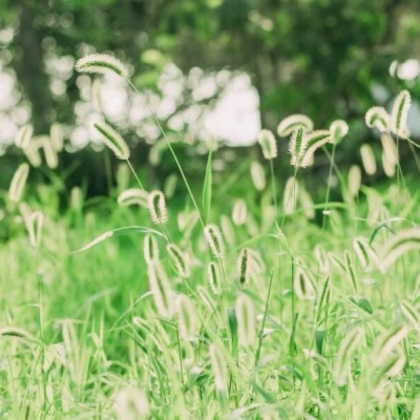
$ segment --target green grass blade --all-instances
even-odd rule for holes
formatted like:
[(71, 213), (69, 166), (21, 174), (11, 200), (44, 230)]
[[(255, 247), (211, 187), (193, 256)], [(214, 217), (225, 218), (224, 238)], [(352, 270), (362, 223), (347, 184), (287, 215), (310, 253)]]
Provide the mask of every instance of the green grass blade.
[(70, 253), (73, 254), (83, 252), (93, 247), (107, 239), (113, 236), (129, 233), (134, 233), (132, 232), (141, 233), (150, 233), (158, 235), (163, 237), (163, 234), (156, 230), (144, 227), (138, 226), (129, 226), (115, 229), (104, 233), (93, 240), (81, 248)]
[(210, 148), (206, 168), (205, 177), (203, 185), (202, 202), (204, 213), (204, 219), (207, 224), (208, 221), (211, 207), (212, 191), (212, 145)]

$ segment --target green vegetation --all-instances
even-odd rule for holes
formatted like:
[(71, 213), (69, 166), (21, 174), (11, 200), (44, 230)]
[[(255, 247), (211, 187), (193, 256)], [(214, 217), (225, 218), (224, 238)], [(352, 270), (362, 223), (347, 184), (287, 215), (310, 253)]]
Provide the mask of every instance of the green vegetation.
[[(400, 155), (401, 147), (415, 152), (417, 145), (409, 136), (406, 125), (411, 96), (404, 90), (396, 99), (391, 113), (376, 106), (368, 111), (366, 121), (375, 137), (381, 130), (382, 164), (390, 180), (379, 188), (362, 184), (361, 169), (353, 165), (349, 172), (336, 165), (334, 154), (346, 140), (348, 125), (342, 120), (335, 121), (328, 130), (314, 130), (309, 118), (297, 115), (281, 122), (279, 133), (290, 138), (290, 155), (289, 178), (279, 179), (274, 161), (278, 153), (275, 136), (266, 129), (258, 136), (266, 166), (247, 159), (241, 169), (218, 173), (212, 169), (220, 151), (212, 144), (204, 177), (190, 185), (176, 150), (155, 118), (179, 172), (178, 188), (166, 183), (164, 191), (149, 189), (146, 177), (130, 164), (130, 153), (121, 135), (105, 123), (95, 125), (120, 162), (117, 188), (100, 201), (84, 200), (82, 188), (70, 191), (70, 204), (63, 215), (58, 204), (59, 180), (46, 184), (40, 182), (24, 192), (26, 179), (39, 169), (20, 164), (4, 198), (6, 203), (1, 223), (9, 239), (0, 249), (2, 273), (0, 346), (1, 354), (1, 417), (11, 419), (289, 419), (419, 419), (418, 384), (420, 361), (418, 343), (420, 331), (418, 256), (420, 236), (417, 220), (418, 193), (411, 193)], [(22, 149), (31, 164), (41, 147), (49, 167), (56, 168), (61, 145), (58, 127), (36, 147), (31, 144), (32, 130), (27, 127), (17, 137), (16, 146)], [(318, 155), (325, 155), (331, 161), (326, 190), (310, 194), (301, 175), (312, 170)], [(361, 153), (365, 172), (373, 177), (378, 168), (371, 147), (365, 144)], [(96, 57), (89, 69), (115, 71), (120, 63)], [(342, 200), (332, 202), (329, 191), (337, 181)]]

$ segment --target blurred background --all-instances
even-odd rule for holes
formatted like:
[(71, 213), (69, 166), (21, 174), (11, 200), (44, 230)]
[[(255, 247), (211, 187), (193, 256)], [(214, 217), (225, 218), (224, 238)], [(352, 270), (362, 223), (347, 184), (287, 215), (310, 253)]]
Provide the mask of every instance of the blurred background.
[[(45, 181), (58, 184), (63, 196), (75, 185), (82, 186), (87, 196), (107, 195), (118, 176), (117, 163), (92, 128), (92, 122), (104, 117), (124, 135), (132, 150), (133, 164), (148, 181), (146, 185), (159, 188), (176, 169), (149, 111), (144, 105), (144, 99), (157, 116), (180, 156), (190, 179), (202, 183), (208, 145), (216, 139), (220, 147), (214, 163), (215, 174), (234, 169), (239, 171), (245, 157), (261, 159), (260, 149), (254, 144), (260, 128), (275, 130), (281, 119), (293, 113), (306, 113), (314, 122), (316, 128), (327, 128), (334, 119), (345, 119), (350, 126), (350, 133), (337, 150), (337, 161), (343, 169), (360, 160), (358, 148), (362, 143), (380, 144), (378, 137), (364, 125), (364, 115), (371, 106), (380, 105), (390, 108), (397, 93), (404, 88), (410, 89), (414, 102), (408, 119), (413, 140), (420, 137), (420, 66), (420, 2), (415, 0), (60, 0), (0, 0), (0, 139), (1, 165), (0, 188), (7, 189), (15, 169), (25, 158), (13, 144), (18, 129), (29, 123), (34, 126), (34, 136), (48, 135), (53, 124), (60, 123), (66, 143), (57, 170), (52, 170), (43, 162), (37, 172), (31, 171), (32, 182), (42, 177)], [(131, 79), (140, 92), (135, 94), (121, 79), (76, 74), (73, 67), (77, 59), (92, 52), (108, 52), (129, 65)], [(276, 165), (276, 174), (291, 172), (286, 151), (287, 139), (278, 139), (280, 152)], [(325, 185), (328, 159), (321, 156), (314, 165), (321, 185)]]

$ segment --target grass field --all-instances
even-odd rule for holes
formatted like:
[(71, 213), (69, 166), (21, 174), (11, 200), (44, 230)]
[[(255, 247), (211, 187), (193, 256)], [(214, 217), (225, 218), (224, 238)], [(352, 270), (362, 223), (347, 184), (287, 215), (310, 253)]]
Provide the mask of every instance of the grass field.
[[(119, 185), (112, 197), (95, 202), (84, 201), (82, 191), (74, 189), (66, 214), (59, 213), (54, 186), (40, 185), (24, 194), (25, 169), (11, 188), (1, 222), (11, 238), (1, 245), (0, 416), (5, 419), (337, 419), (419, 419), (420, 332), (418, 194), (404, 175), (404, 164), (399, 162), (398, 147), (416, 146), (401, 132), (405, 116), (391, 115), (398, 124), (382, 130), (383, 162), (390, 181), (377, 188), (360, 185), (360, 168), (342, 170), (334, 165), (334, 152), (345, 133), (334, 139), (334, 127), (328, 131), (328, 142), (317, 143), (317, 154), (326, 153), (331, 161), (331, 175), (319, 183), (326, 186), (336, 178), (343, 201), (331, 202), (329, 190), (317, 194), (315, 204), (300, 178), (305, 158), (310, 166), (311, 155), (300, 155), (298, 138), (291, 146), (294, 177), (279, 180), (271, 159), (276, 152), (267, 131), (259, 138), (265, 158), (261, 163), (248, 161), (246, 173), (230, 173), (217, 182), (211, 169), (217, 151), (210, 153), (202, 188), (192, 188), (179, 177), (178, 190), (144, 194), (145, 180), (132, 178), (128, 194)], [(122, 161), (129, 159), (120, 139), (104, 125), (98, 127)], [(362, 153), (365, 172), (376, 172), (368, 147)]]

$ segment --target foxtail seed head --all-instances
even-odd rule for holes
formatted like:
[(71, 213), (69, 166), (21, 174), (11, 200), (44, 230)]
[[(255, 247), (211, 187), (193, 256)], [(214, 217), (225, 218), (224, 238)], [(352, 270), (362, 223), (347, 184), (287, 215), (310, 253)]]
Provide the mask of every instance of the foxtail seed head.
[(125, 160), (129, 159), (130, 155), (130, 151), (126, 143), (120, 134), (113, 128), (109, 125), (104, 122), (96, 123), (95, 122), (94, 126), (99, 133), (103, 136), (103, 140), (105, 144), (109, 149), (113, 151), (115, 155), (118, 159)]
[(305, 142), (306, 146), (302, 160), (301, 165), (303, 167), (307, 167), (312, 165), (314, 160), (314, 154), (316, 150), (331, 141), (331, 134), (329, 130), (317, 130), (305, 135), (306, 139)]
[(205, 238), (209, 246), (211, 251), (215, 258), (223, 258), (225, 251), (224, 242), (223, 237), (218, 227), (214, 224), (208, 224), (204, 229)]
[(132, 188), (126, 190), (119, 194), (117, 202), (120, 206), (126, 206), (137, 205), (143, 207), (148, 207), (148, 203), (147, 201), (148, 197), (148, 193), (142, 189), (136, 188)]
[(299, 299), (303, 299), (314, 300), (316, 296), (315, 288), (311, 279), (309, 275), (302, 267), (298, 267), (295, 274), (294, 281), (294, 290), (296, 295)]
[(395, 142), (391, 136), (387, 133), (382, 133), (380, 137), (383, 150), (384, 154), (386, 155), (388, 162), (394, 166), (398, 164), (398, 153), (397, 148)]
[(151, 234), (146, 234), (144, 238), (143, 246), (144, 258), (148, 266), (149, 265), (159, 262), (159, 249), (157, 240), (155, 236)]
[(148, 265), (148, 276), (149, 280), (150, 288), (153, 294), (153, 298), (157, 309), (160, 316), (164, 318), (172, 318), (174, 311), (173, 298), (173, 294), (171, 286), (168, 277), (160, 263), (156, 263)]
[(29, 146), (33, 133), (33, 129), (32, 125), (28, 124), (25, 125), (19, 129), (15, 137), (15, 143), (16, 147), (23, 149), (25, 149)]
[(239, 226), (244, 225), (247, 219), (247, 206), (245, 200), (241, 199), (239, 199), (235, 201), (235, 202), (232, 213), (232, 219), (235, 225)]
[(369, 109), (366, 114), (365, 119), (366, 125), (371, 128), (376, 128), (382, 132), (389, 132), (391, 128), (391, 117), (383, 107), (376, 106)]
[(341, 140), (342, 138), (346, 136), (349, 130), (349, 128), (347, 124), (344, 120), (336, 120), (331, 123), (329, 131), (331, 132), (331, 142), (334, 144), (338, 144)]
[(395, 100), (392, 110), (391, 115), (391, 127), (394, 134), (401, 138), (408, 138), (407, 120), (408, 114), (410, 108), (411, 102), (411, 98), (410, 93), (406, 90), (402, 90), (399, 94)]
[(20, 201), (22, 196), (23, 192), (29, 172), (29, 165), (26, 163), (24, 163), (19, 166), (14, 175), (11, 182), (8, 194), (10, 201), (14, 202), (16, 203)]
[(227, 394), (227, 388), (228, 374), (225, 359), (222, 353), (219, 348), (219, 345), (212, 344), (209, 350), (211, 363), (213, 371), (215, 378), (215, 387), (219, 394), (226, 396)]
[(360, 148), (360, 152), (364, 169), (365, 169), (365, 172), (369, 175), (374, 175), (376, 172), (377, 168), (374, 154), (372, 149), (371, 146), (365, 143)]
[(155, 190), (150, 192), (148, 196), (148, 206), (151, 219), (153, 223), (158, 224), (165, 224), (168, 220), (168, 215), (165, 198), (163, 192), (159, 190)]
[(115, 404), (115, 411), (116, 411), (118, 420), (145, 420), (150, 418), (150, 406), (146, 394), (141, 390), (131, 386), (127, 386), (116, 393), (114, 398)]
[(212, 261), (208, 264), (207, 269), (207, 274), (210, 286), (212, 290), (212, 291), (215, 295), (219, 295), (222, 291), (222, 277), (220, 271), (220, 269), (217, 263), (213, 261)]
[(178, 274), (181, 278), (187, 278), (191, 275), (191, 271), (184, 254), (175, 244), (168, 244), (166, 248), (169, 255), (175, 267)]
[(359, 166), (357, 165), (352, 165), (349, 170), (348, 177), (348, 187), (350, 196), (354, 198), (358, 195), (361, 186), (362, 176), (361, 170)]
[(28, 225), (27, 226), (31, 245), (35, 248), (38, 249), (40, 245), (42, 235), (43, 215), (40, 211), (35, 211), (30, 217), (28, 221)]
[(253, 183), (255, 187), (258, 191), (261, 191), (265, 189), (266, 183), (265, 174), (263, 166), (257, 161), (253, 161), (250, 168), (251, 176)]
[(297, 168), (301, 167), (302, 163), (307, 147), (307, 140), (305, 128), (301, 126), (294, 130), (290, 139), (288, 147), (288, 150), (291, 156), (291, 162), (290, 160), (291, 165)]
[(405, 339), (409, 332), (409, 327), (405, 324), (399, 324), (385, 330), (378, 338), (375, 344), (374, 353), (374, 357), (375, 365), (379, 366), (383, 363), (388, 359), (390, 355), (399, 345), (401, 341)]
[(29, 162), (32, 167), (37, 168), (41, 166), (42, 162), (41, 157), (39, 151), (39, 147), (36, 146), (32, 140), (28, 147), (26, 147), (23, 151)]
[(52, 146), (55, 152), (61, 152), (63, 148), (63, 133), (61, 125), (57, 123), (55, 123), (51, 125), (50, 130), (50, 138)]
[(363, 338), (363, 329), (359, 328), (353, 328), (345, 337), (341, 343), (335, 360), (333, 372), (333, 376), (338, 385), (342, 386), (346, 384), (349, 373), (349, 369), (355, 352), (360, 345)]
[(297, 180), (293, 177), (289, 177), (287, 181), (284, 189), (283, 198), (283, 210), (286, 215), (291, 214), (295, 211), (299, 194), (299, 185)]
[(58, 158), (57, 153), (55, 150), (49, 137), (46, 137), (44, 142), (42, 146), (44, 151), (45, 158), (47, 165), (50, 169), (53, 169), (57, 168), (58, 164)]
[(182, 339), (189, 341), (194, 340), (196, 335), (197, 327), (197, 318), (195, 309), (191, 298), (186, 295), (181, 294), (177, 296), (177, 310), (179, 330), (179, 334)]
[(367, 238), (363, 237), (358, 237), (353, 239), (353, 247), (361, 265), (364, 270), (368, 271), (372, 266), (376, 267), (381, 268), (381, 265), (378, 257), (375, 251), (368, 242)]
[(265, 159), (269, 160), (273, 159), (277, 157), (277, 145), (276, 140), (272, 132), (268, 130), (264, 129), (262, 130), (261, 130), (258, 136), (258, 142), (260, 145)]
[(128, 78), (128, 70), (126, 66), (119, 60), (109, 55), (96, 53), (88, 55), (80, 59), (76, 62), (75, 67), (76, 71), (83, 73), (98, 73), (102, 74), (113, 73), (118, 75), (124, 78)]
[(247, 248), (243, 248), (239, 254), (237, 261), (237, 271), (240, 285), (243, 286), (249, 282), (250, 275), (251, 273), (250, 254), (250, 250)]
[(238, 298), (235, 305), (235, 312), (237, 320), (237, 324), (238, 338), (239, 343), (244, 346), (249, 346), (254, 344), (256, 336), (255, 319), (255, 311), (254, 304), (251, 298), (247, 295), (241, 294)]
[(293, 133), (297, 129), (301, 127), (302, 128), (307, 131), (311, 131), (313, 128), (313, 123), (311, 119), (305, 115), (301, 114), (294, 114), (282, 120), (278, 126), (277, 132), (280, 137), (286, 137)]
[(17, 327), (9, 326), (4, 327), (0, 328), (0, 336), (3, 337), (12, 337), (20, 339), (27, 342), (28, 343), (32, 343), (36, 342), (36, 339), (27, 331), (21, 328)]

